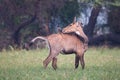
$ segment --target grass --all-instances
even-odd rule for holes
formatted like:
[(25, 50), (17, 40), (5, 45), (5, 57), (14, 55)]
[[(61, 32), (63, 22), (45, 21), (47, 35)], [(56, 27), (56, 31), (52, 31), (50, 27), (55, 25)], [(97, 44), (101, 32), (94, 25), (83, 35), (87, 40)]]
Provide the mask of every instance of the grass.
[(107, 48), (89, 48), (89, 49), (85, 54), (85, 58), (86, 66), (84, 70), (81, 69), (81, 66), (77, 69), (75, 71), (74, 66), (74, 55), (61, 55), (61, 53), (58, 57), (58, 68), (55, 72), (51, 66), (51, 62), (45, 70), (43, 67), (43, 60), (47, 57), (48, 53), (49, 52), (45, 49), (41, 50), (32, 50), (28, 51), (24, 50), (16, 51), (18, 50), (6, 51), (0, 52), (0, 80), (120, 80), (120, 49), (118, 48), (109, 49)]

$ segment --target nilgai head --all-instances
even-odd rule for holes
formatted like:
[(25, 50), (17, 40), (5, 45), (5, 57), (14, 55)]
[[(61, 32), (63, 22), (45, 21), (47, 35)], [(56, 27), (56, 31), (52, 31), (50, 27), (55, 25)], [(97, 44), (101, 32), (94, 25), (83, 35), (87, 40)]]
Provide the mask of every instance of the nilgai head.
[(88, 44), (88, 38), (85, 34), (83, 30), (82, 23), (78, 22), (74, 20), (73, 23), (72, 23), (64, 28), (63, 28), (62, 32), (65, 33), (74, 33), (79, 36), (83, 38), (86, 44), (87, 42)]

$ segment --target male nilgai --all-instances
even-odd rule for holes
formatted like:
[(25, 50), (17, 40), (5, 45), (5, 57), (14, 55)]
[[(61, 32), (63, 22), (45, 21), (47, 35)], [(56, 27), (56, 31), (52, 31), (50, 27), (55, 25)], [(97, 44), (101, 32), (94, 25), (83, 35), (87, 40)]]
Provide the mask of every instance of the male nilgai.
[[(77, 37), (77, 35), (73, 33), (64, 33), (60, 32), (62, 33), (53, 34), (46, 37), (38, 36), (31, 40), (31, 43), (33, 43), (38, 39), (40, 39), (45, 40), (48, 45), (50, 52), (49, 50), (49, 54), (48, 56), (43, 62), (44, 67), (46, 68), (47, 66), (50, 62), (51, 60), (52, 62), (52, 66), (55, 70), (57, 67), (57, 56), (60, 54), (58, 53), (66, 54), (70, 54), (75, 53), (76, 57), (75, 55), (75, 68), (78, 68), (79, 64), (79, 60), (80, 60), (82, 68), (83, 70), (85, 65), (84, 58), (84, 54), (86, 50), (85, 46), (83, 41), (78, 38), (80, 37)], [(75, 24), (78, 22), (76, 22), (71, 24), (75, 25), (73, 26), (82, 27), (78, 24)], [(69, 27), (71, 26), (70, 24)]]

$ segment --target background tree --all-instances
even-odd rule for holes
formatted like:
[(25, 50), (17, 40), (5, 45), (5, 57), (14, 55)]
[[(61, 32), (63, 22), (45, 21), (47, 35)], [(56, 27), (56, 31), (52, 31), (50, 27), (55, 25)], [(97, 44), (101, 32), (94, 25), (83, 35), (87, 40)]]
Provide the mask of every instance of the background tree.
[(120, 6), (116, 6), (112, 5), (110, 8), (110, 11), (108, 13), (108, 23), (110, 27), (110, 29), (113, 33), (118, 34), (120, 35), (120, 23), (119, 25), (120, 21), (120, 14), (119, 16), (120, 12)]
[[(94, 45), (106, 44), (106, 42), (109, 44), (113, 44), (111, 45), (115, 44), (119, 45), (120, 43), (120, 38), (119, 40), (120, 35), (118, 34), (113, 34), (116, 32), (118, 33), (120, 30), (118, 29), (116, 29), (119, 28), (119, 21), (120, 17), (116, 14), (119, 14), (119, 11), (117, 11), (117, 7), (120, 6), (120, 2), (119, 0), (115, 0), (107, 1), (109, 0), (103, 1), (105, 0), (93, 0), (92, 2), (88, 0), (84, 0), (80, 3), (82, 4), (91, 3), (93, 4), (93, 6), (90, 17), (89, 18), (88, 25), (87, 23), (86, 27), (84, 27), (85, 32), (89, 38), (89, 44)], [(108, 14), (108, 22), (107, 24), (109, 28), (110, 26), (110, 31), (113, 31), (111, 32), (109, 33), (111, 34), (104, 34), (99, 36), (98, 34), (98, 36), (95, 34), (94, 33), (96, 26), (97, 20), (97, 16), (98, 18), (99, 12), (100, 12), (102, 7), (107, 7), (105, 8), (109, 11)], [(113, 9), (112, 8), (113, 5), (115, 9)], [(116, 18), (118, 21), (115, 21)], [(118, 27), (115, 29), (115, 26)], [(117, 13), (114, 13), (115, 11)], [(104, 25), (102, 26), (107, 26), (105, 25)], [(115, 7), (116, 5), (116, 9)], [(112, 11), (114, 10), (114, 12)], [(116, 17), (117, 15), (117, 19)], [(99, 26), (98, 24), (97, 26)], [(113, 14), (115, 15), (112, 15)]]
[[(90, 15), (89, 20), (87, 25), (85, 25), (84, 29), (87, 35), (89, 36), (91, 45), (92, 44), (96, 43), (98, 44), (102, 42), (106, 42), (106, 40), (109, 42), (120, 44), (119, 36), (120, 30), (120, 24), (119, 26), (120, 16), (119, 17), (120, 11), (119, 9), (120, 5), (120, 1), (118, 0), (75, 0), (0, 0), (0, 43), (0, 49), (8, 47), (10, 45), (15, 46), (16, 44), (19, 48), (24, 42), (30, 41), (29, 40), (34, 36), (40, 35), (45, 36), (49, 34), (54, 33), (57, 27), (55, 26), (64, 27), (70, 23), (72, 22), (74, 16), (78, 16), (79, 18), (79, 14), (81, 11), (80, 7), (81, 8), (85, 8), (86, 6), (84, 5), (89, 5), (89, 3), (93, 4), (92, 10)], [(108, 21), (107, 25), (110, 29), (110, 34), (104, 35), (96, 36), (94, 32), (95, 31), (97, 19), (99, 15), (99, 11), (100, 13), (103, 6), (107, 9), (108, 13)]]
[[(35, 35), (45, 35), (45, 36), (50, 33), (49, 26), (51, 19), (57, 17), (61, 11), (61, 8), (62, 10), (65, 4), (66, 6), (66, 2), (70, 2), (72, 3), (75, 1), (67, 0), (35, 0), (0, 0), (0, 27), (2, 30), (0, 32), (2, 33), (0, 37), (1, 41), (1, 48), (6, 47), (9, 45), (14, 45), (16, 44), (19, 48), (23, 42), (25, 38), (31, 39), (27, 37), (27, 36), (31, 37)], [(6, 35), (7, 36), (2, 36), (4, 35)], [(55, 27), (50, 27), (53, 28)], [(73, 15), (75, 15), (74, 13)], [(53, 32), (52, 30), (51, 32)], [(62, 13), (61, 14), (62, 16)], [(6, 39), (7, 38), (9, 39)]]
[(65, 26), (69, 24), (74, 20), (72, 19), (76, 16), (79, 16), (80, 14), (79, 7), (78, 0), (66, 0), (65, 3), (64, 8), (63, 6), (59, 13), (60, 18), (64, 25)]

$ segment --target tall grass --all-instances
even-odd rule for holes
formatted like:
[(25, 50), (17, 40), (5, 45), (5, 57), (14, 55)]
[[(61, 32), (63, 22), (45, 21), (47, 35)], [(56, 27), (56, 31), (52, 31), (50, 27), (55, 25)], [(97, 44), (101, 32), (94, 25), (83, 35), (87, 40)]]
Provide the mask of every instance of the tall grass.
[(18, 51), (17, 50), (7, 51), (0, 52), (0, 80), (120, 80), (120, 49), (118, 48), (111, 49), (105, 48), (90, 48), (85, 54), (85, 60), (86, 66), (84, 70), (81, 69), (81, 65), (78, 69), (74, 69), (74, 54), (72, 55), (61, 55), (61, 53), (58, 57), (58, 68), (55, 72), (51, 66), (51, 62), (46, 69), (44, 69), (43, 64), (43, 60), (47, 57), (48, 53), (48, 50), (45, 49), (41, 50), (32, 50), (28, 51), (24, 50)]

